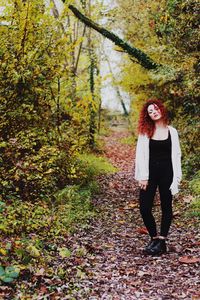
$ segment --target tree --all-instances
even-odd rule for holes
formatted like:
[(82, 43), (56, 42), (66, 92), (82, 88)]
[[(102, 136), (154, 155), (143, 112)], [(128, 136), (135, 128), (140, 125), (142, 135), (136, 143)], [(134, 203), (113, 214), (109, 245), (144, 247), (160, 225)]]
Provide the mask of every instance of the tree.
[(146, 72), (140, 65), (132, 63), (125, 56), (122, 66), (122, 76), (120, 82), (122, 89), (129, 93), (132, 99), (131, 109), (132, 123), (136, 123), (139, 111), (141, 106), (147, 98), (156, 97), (162, 99), (169, 108), (171, 120), (180, 131), (183, 156), (183, 163), (186, 175), (193, 175), (199, 168), (199, 159), (196, 153), (199, 148), (198, 127), (199, 106), (198, 104), (200, 95), (199, 92), (199, 34), (197, 30), (199, 22), (199, 6), (198, 1), (186, 1), (182, 0), (178, 1), (173, 0), (167, 1), (151, 1), (135, 0), (134, 2), (127, 0), (117, 0), (117, 9), (115, 12), (116, 16), (113, 20), (113, 26), (118, 26), (120, 21), (123, 36), (145, 52), (149, 53), (155, 61), (159, 61), (163, 65), (168, 64), (169, 68), (162, 68), (157, 72)]
[(87, 26), (92, 28), (104, 36), (112, 41), (118, 46), (120, 47), (127, 53), (138, 60), (138, 61), (144, 68), (149, 69), (155, 69), (161, 66), (160, 65), (160, 64), (155, 63), (149, 56), (142, 51), (141, 50), (134, 47), (133, 47), (113, 33), (109, 31), (103, 27), (92, 21), (80, 12), (77, 8), (72, 5), (68, 5), (69, 9), (73, 12), (75, 16), (81, 20)]
[[(84, 91), (77, 90), (76, 98), (72, 98), (71, 89), (73, 83), (70, 62), (72, 50), (80, 45), (81, 40), (70, 41), (71, 26), (65, 27), (65, 33), (61, 24), (66, 24), (66, 19), (51, 14), (51, 7), (47, 8), (42, 0), (25, 1), (19, 0), (6, 2), (3, 16), (6, 26), (0, 26), (0, 57), (1, 61), (0, 78), (1, 82), (0, 91), (0, 141), (1, 163), (0, 168), (1, 178), (0, 191), (6, 197), (17, 197), (24, 200), (28, 198), (34, 200), (41, 196), (49, 198), (58, 189), (78, 179), (74, 174), (78, 168), (76, 164), (76, 155), (88, 146), (89, 124), (89, 106), (92, 101), (88, 84), (84, 82)], [(88, 77), (88, 70), (84, 67), (83, 72), (80, 66), (79, 76)]]

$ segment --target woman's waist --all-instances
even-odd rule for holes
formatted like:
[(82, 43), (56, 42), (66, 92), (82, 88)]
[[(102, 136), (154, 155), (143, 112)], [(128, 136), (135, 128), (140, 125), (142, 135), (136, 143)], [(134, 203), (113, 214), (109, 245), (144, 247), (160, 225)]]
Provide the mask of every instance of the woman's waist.
[(165, 167), (166, 166), (170, 166), (171, 168), (172, 164), (172, 160), (171, 157), (162, 157), (164, 158), (159, 158), (151, 159), (149, 160), (149, 164), (150, 168), (152, 166), (161, 166)]

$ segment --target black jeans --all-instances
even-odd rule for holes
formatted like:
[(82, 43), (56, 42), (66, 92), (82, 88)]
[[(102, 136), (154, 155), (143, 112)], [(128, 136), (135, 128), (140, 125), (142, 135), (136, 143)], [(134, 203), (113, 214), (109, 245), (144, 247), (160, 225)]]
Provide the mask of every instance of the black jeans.
[(146, 191), (140, 189), (140, 194), (139, 198), (140, 202), (140, 212), (142, 216), (145, 225), (148, 231), (150, 236), (153, 237), (157, 236), (157, 232), (155, 220), (152, 214), (153, 203), (157, 187), (159, 188), (161, 207), (162, 212), (161, 225), (160, 235), (167, 237), (168, 232), (171, 224), (172, 216), (172, 195), (169, 189), (173, 179), (173, 171), (171, 162), (165, 161), (167, 162), (160, 162), (150, 163), (149, 170), (149, 180), (148, 185)]

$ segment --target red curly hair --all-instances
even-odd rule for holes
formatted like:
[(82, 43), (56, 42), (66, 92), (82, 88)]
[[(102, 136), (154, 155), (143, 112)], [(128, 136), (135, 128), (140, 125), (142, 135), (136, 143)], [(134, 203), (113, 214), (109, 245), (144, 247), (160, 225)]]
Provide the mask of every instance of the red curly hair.
[(166, 126), (168, 123), (168, 115), (167, 110), (163, 104), (159, 99), (149, 99), (143, 106), (142, 111), (141, 109), (138, 125), (138, 130), (139, 134), (147, 135), (150, 139), (153, 135), (155, 130), (155, 123), (150, 117), (148, 113), (148, 106), (152, 104), (156, 104), (160, 110), (161, 111), (162, 119), (163, 122)]

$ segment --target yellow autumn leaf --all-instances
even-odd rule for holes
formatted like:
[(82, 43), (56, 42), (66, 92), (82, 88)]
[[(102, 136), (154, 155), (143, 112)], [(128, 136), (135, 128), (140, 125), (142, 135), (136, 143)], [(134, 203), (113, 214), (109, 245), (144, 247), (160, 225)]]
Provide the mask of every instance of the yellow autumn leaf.
[(63, 258), (70, 257), (71, 255), (71, 251), (67, 248), (64, 247), (62, 248), (57, 249), (59, 250), (59, 255)]
[(7, 251), (5, 249), (1, 248), (0, 249), (0, 255), (6, 256), (7, 255)]
[(35, 258), (40, 256), (40, 251), (33, 245), (29, 245), (26, 249), (32, 257), (36, 257)]
[(118, 220), (118, 223), (122, 224), (127, 223), (123, 220)]

